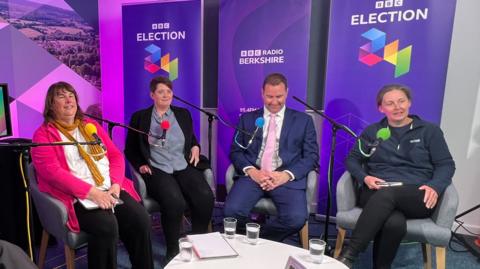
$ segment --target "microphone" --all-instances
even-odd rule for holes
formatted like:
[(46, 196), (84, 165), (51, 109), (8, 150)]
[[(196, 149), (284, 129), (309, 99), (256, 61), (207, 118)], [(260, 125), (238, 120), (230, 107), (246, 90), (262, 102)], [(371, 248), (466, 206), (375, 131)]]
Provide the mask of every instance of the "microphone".
[(263, 117), (259, 117), (255, 120), (255, 124), (256, 128), (253, 133), (251, 138), (248, 142), (246, 147), (248, 148), (250, 146), (254, 139), (259, 129), (263, 128), (265, 121)]
[(95, 140), (96, 143), (101, 146), (104, 151), (106, 151), (106, 147), (105, 146), (102, 142), (100, 138), (97, 134), (97, 129), (95, 125), (91, 123), (87, 123), (85, 126), (85, 131), (86, 129), (87, 134), (91, 135)]
[(367, 145), (371, 147), (371, 148), (369, 156), (366, 157), (369, 157), (374, 154), (377, 149), (378, 146), (384, 141), (388, 140), (391, 136), (391, 132), (389, 128), (382, 128), (378, 130), (376, 134), (376, 138), (374, 142)]
[(166, 135), (167, 131), (170, 127), (170, 122), (167, 120), (163, 120), (160, 125), (162, 130), (163, 130), (162, 134), (160, 138), (162, 145), (163, 148), (165, 145), (166, 139)]
[(166, 139), (166, 133), (167, 131), (170, 127), (170, 122), (167, 120), (163, 120), (160, 125), (162, 130), (163, 130), (162, 134), (160, 139)]

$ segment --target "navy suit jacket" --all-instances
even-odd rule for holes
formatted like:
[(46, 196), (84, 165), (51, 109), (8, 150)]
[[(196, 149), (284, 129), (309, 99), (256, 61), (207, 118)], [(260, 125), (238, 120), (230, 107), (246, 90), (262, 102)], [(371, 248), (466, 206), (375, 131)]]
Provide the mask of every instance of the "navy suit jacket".
[[(280, 171), (288, 170), (294, 174), (295, 180), (285, 183), (285, 187), (296, 189), (306, 189), (306, 177), (309, 172), (317, 167), (319, 157), (316, 133), (312, 118), (305, 113), (291, 109), (286, 108), (282, 126), (279, 144), (279, 156), (282, 160), (282, 165), (275, 170)], [(260, 167), (256, 163), (262, 144), (263, 129), (259, 129), (252, 143), (247, 149), (243, 149), (237, 145), (234, 137), (230, 152), (230, 159), (239, 175), (244, 175), (243, 168), (250, 166)], [(237, 128), (253, 133), (256, 127), (255, 122), (258, 117), (263, 117), (264, 111), (262, 108), (242, 115)], [(236, 140), (243, 146), (247, 145), (251, 137), (239, 132)]]

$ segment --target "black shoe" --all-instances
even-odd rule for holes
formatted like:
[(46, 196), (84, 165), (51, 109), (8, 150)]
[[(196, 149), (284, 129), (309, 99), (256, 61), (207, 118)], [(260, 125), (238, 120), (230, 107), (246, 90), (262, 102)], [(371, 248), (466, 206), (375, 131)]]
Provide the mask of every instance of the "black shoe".
[(353, 264), (354, 264), (356, 259), (358, 255), (359, 254), (353, 251), (350, 248), (346, 247), (348, 248), (344, 249), (338, 258), (336, 258), (337, 260), (345, 265), (349, 268), (353, 268)]

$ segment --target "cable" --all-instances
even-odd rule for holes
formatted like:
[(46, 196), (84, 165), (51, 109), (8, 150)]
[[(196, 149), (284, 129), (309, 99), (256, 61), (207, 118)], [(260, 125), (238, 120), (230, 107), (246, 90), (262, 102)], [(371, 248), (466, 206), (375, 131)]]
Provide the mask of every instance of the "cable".
[(237, 139), (239, 132), (236, 132), (234, 139), (234, 141), (240, 148), (244, 149), (244, 150), (248, 148), (248, 146), (244, 146), (240, 144), (237, 140)]
[(20, 153), (19, 161), (19, 165), (25, 190), (26, 211), (27, 234), (27, 235), (30, 258), (33, 263), (33, 254), (31, 237), (30, 216), (30, 202), (28, 190), (28, 186), (25, 175), (24, 171), (23, 162), (23, 153), (24, 152)]
[(464, 223), (464, 222), (459, 220), (455, 220), (455, 222), (459, 225), (455, 230), (455, 231), (459, 228), (461, 227), (468, 233), (475, 236), (480, 236), (480, 234), (476, 233), (473, 232), (468, 229), (463, 225)]
[[(455, 236), (451, 236), (450, 239), (450, 241), (448, 243), (448, 247), (454, 252), (462, 253), (465, 252), (469, 252), (468, 248), (466, 247), (464, 242), (459, 241)], [(472, 235), (476, 235), (477, 234), (470, 232), (464, 225), (463, 227), (464, 222), (459, 220), (455, 220), (456, 223), (458, 223), (458, 226), (452, 232), (454, 235), (457, 234), (458, 229), (462, 228)], [(453, 248), (452, 243), (453, 242), (463, 247), (465, 248), (462, 250), (460, 250)]]

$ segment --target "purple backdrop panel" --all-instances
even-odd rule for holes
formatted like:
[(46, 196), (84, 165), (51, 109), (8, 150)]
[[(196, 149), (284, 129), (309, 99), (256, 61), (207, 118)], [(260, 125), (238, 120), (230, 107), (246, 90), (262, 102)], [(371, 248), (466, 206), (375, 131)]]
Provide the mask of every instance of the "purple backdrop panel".
[[(384, 84), (399, 83), (411, 86), (413, 93), (413, 104), (411, 112), (427, 120), (440, 123), (453, 21), (456, 0), (449, 0), (440, 2), (425, 0), (412, 1), (404, 0), (384, 0), (380, 1), (360, 0), (348, 0), (346, 1), (332, 1), (329, 37), (325, 106), (327, 114), (350, 127), (359, 134), (366, 125), (379, 120), (382, 116), (378, 111), (375, 100), (376, 93)], [(334, 183), (344, 171), (344, 160), (354, 141), (340, 132), (339, 136), (334, 171)], [(321, 159), (321, 178), (326, 178), (327, 173), (331, 130), (330, 124), (324, 124)]]
[[(263, 80), (266, 75), (273, 72), (281, 72), (287, 77), (289, 85), (289, 98), (287, 102), (289, 106), (301, 110), (305, 108), (291, 99), (291, 96), (306, 97), (310, 12), (311, 0), (302, 1), (268, 0), (221, 0), (220, 5), (219, 58), (219, 114), (228, 122), (236, 124), (240, 113), (253, 108), (262, 107), (261, 90)], [(220, 125), (218, 129), (218, 166), (217, 174), (224, 175), (226, 168), (229, 164), (228, 154), (233, 135), (233, 130)], [(219, 181), (223, 183), (223, 177), (219, 176)]]
[[(124, 108), (125, 121), (129, 120), (134, 111), (153, 105), (149, 94), (149, 83), (151, 79), (160, 75), (169, 77), (173, 82), (174, 94), (194, 104), (200, 104), (201, 31), (201, 0), (186, 1), (131, 5), (124, 5), (122, 9), (123, 35), (124, 77)], [(192, 110), (195, 132), (199, 134), (199, 112)]]

